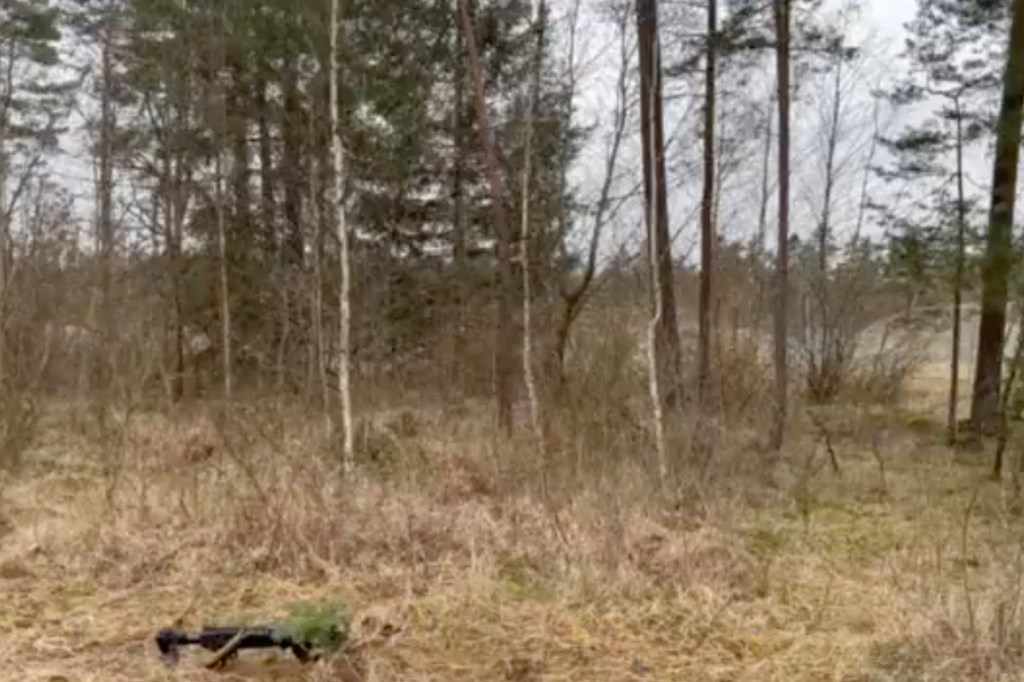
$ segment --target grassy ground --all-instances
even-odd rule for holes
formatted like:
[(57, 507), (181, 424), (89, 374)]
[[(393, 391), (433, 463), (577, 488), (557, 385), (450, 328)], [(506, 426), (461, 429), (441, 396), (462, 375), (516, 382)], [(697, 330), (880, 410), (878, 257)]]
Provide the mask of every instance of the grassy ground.
[[(407, 463), (401, 473), (343, 485), (322, 453), (318, 425), (285, 410), (261, 409), (222, 420), (195, 414), (97, 414), (67, 406), (51, 409), (23, 469), (4, 478), (0, 506), (0, 678), (14, 680), (122, 681), (267, 679), (487, 681), (592, 680), (766, 681), (1015, 680), (1021, 653), (1024, 520), (1011, 484), (988, 481), (987, 463), (947, 452), (930, 413), (837, 410), (823, 417), (840, 469), (835, 473), (819, 437), (822, 432), (803, 423), (772, 488), (748, 480), (696, 488), (675, 506), (658, 503), (638, 477), (588, 484), (588, 493), (532, 495), (489, 455), (490, 441), (471, 410), (395, 418), (377, 451), (380, 468), (395, 458)], [(173, 673), (160, 664), (151, 637), (160, 626), (259, 621), (281, 617), (294, 600), (343, 599), (360, 638), (387, 625), (395, 634), (365, 649), (349, 669), (338, 663), (303, 670), (285, 657), (247, 656), (220, 673), (208, 672), (189, 658)]]

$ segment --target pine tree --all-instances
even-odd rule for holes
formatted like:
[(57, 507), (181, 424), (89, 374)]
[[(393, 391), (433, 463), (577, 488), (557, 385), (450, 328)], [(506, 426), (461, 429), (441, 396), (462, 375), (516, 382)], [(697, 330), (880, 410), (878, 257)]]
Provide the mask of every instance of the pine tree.
[(13, 218), (24, 195), (49, 153), (55, 148), (69, 105), (70, 85), (55, 80), (53, 70), (59, 63), (57, 44), (60, 38), (58, 8), (47, 0), (8, 0), (0, 5), (0, 388), (7, 383), (7, 319), (12, 296), (11, 283), (12, 253), (10, 242)]
[(1004, 339), (1009, 281), (1013, 267), (1013, 225), (1024, 100), (1024, 0), (1014, 0), (1002, 82), (1002, 94), (996, 128), (996, 139), (991, 190), (991, 201), (984, 259), (982, 266), (981, 316), (971, 414), (972, 425), (979, 430), (986, 430), (996, 426), (1000, 415), (1000, 396), (1004, 355)]

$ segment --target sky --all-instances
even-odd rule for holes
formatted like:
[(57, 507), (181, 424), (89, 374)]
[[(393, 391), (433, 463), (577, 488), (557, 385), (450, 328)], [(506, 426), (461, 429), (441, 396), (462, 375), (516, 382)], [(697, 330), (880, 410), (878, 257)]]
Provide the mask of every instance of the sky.
[[(571, 173), (571, 180), (582, 198), (593, 200), (602, 184), (609, 126), (614, 109), (617, 69), (617, 36), (609, 22), (594, 20), (600, 0), (582, 0), (584, 30), (580, 30), (577, 57), (585, 66), (579, 84), (578, 122), (598, 126)], [(916, 0), (862, 0), (863, 13), (849, 31), (854, 42), (865, 41), (871, 56), (860, 68), (859, 81), (848, 94), (850, 139), (849, 168), (866, 167), (871, 109), (868, 92), (898, 72), (896, 57), (904, 44), (904, 24), (914, 17)], [(794, 126), (792, 231), (805, 236), (813, 229), (818, 191), (815, 185), (822, 175), (819, 133), (815, 126), (817, 92), (829, 90), (820, 83), (809, 86), (794, 110)], [(749, 236), (756, 219), (761, 170), (760, 156), (755, 154), (732, 176), (722, 181), (723, 204), (718, 213), (719, 232), (730, 237)], [(673, 233), (678, 235), (674, 255), (692, 260), (697, 242), (697, 209), (700, 193), (700, 169), (692, 165), (670, 169), (670, 210)], [(688, 108), (682, 101), (666, 103), (666, 140), (688, 159), (699, 158), (699, 109)], [(56, 169), (79, 197), (78, 210), (85, 217), (91, 209), (91, 169), (88, 157), (80, 144), (70, 144)], [(642, 237), (642, 204), (635, 201), (627, 204), (607, 231), (601, 255), (606, 259), (624, 247), (636, 251)], [(621, 151), (620, 177), (613, 190), (625, 195), (634, 190), (641, 176), (638, 123), (633, 120)], [(853, 205), (863, 186), (863, 172), (851, 170), (839, 187), (840, 196), (838, 230), (855, 222)], [(750, 91), (768, 93), (773, 86), (774, 70), (768, 67), (750, 81)], [(984, 184), (990, 171), (983, 156), (969, 160), (968, 170), (977, 184)], [(550, 0), (555, 14), (564, 13), (574, 0)], [(844, 0), (825, 0), (825, 11), (840, 9)], [(898, 127), (901, 119), (883, 115), (885, 126)], [(892, 190), (871, 181), (871, 195)], [(581, 222), (578, 235), (586, 236), (589, 225)], [(677, 0), (662, 0), (665, 7)], [(630, 40), (636, 29), (630, 25)], [(775, 219), (773, 205), (769, 220)]]
[[(916, 0), (862, 0), (862, 15), (848, 27), (851, 42), (864, 45), (869, 56), (859, 67), (859, 80), (846, 95), (844, 123), (851, 130), (849, 167), (865, 166), (872, 111), (871, 88), (884, 85), (898, 71), (897, 58), (905, 39), (904, 25), (915, 16)], [(614, 86), (618, 69), (617, 36), (609, 23), (593, 23), (597, 0), (584, 0), (585, 11), (589, 9), (588, 27), (580, 43), (580, 61), (589, 65), (580, 84), (579, 120), (585, 123), (598, 123), (601, 131), (607, 131), (614, 111)], [(810, 84), (799, 98), (806, 102), (793, 105), (793, 150), (792, 232), (806, 235), (813, 227), (814, 184), (822, 177), (821, 152), (813, 107), (817, 91), (830, 89), (819, 84)], [(723, 180), (724, 206), (720, 207), (717, 220), (721, 234), (737, 237), (751, 232), (761, 202), (752, 200), (760, 191), (761, 162), (758, 154), (732, 177)], [(673, 255), (692, 261), (696, 255), (700, 170), (692, 165), (674, 170), (670, 162), (670, 222), (677, 237)], [(690, 158), (699, 158), (699, 109), (666, 103), (665, 126), (667, 144)], [(582, 195), (594, 199), (602, 182), (608, 145), (600, 131), (585, 148), (570, 177)], [(603, 254), (606, 259), (624, 247), (636, 252), (641, 240), (642, 205), (633, 201), (619, 216), (604, 243)], [(623, 181), (617, 185), (618, 192), (627, 192), (640, 176), (639, 135), (635, 121), (622, 151)], [(774, 70), (769, 59), (765, 68), (751, 79), (749, 91), (766, 94), (774, 87)], [(848, 172), (846, 193), (860, 195), (864, 173)], [(662, 1), (662, 43), (670, 39), (667, 34), (672, 0)], [(904, 112), (895, 116), (883, 111), (883, 126), (899, 127)], [(831, 13), (843, 7), (843, 0), (826, 0), (824, 10)], [(855, 220), (852, 195), (847, 202), (846, 224)], [(555, 0), (556, 12), (569, 6), (573, 0)], [(585, 239), (590, 227), (582, 224), (577, 237)], [(875, 149), (874, 162), (885, 153)], [(871, 187), (872, 195), (887, 188)], [(691, 93), (690, 100), (701, 97), (699, 91)], [(879, 232), (868, 225), (864, 233)], [(775, 219), (773, 205), (769, 220)]]

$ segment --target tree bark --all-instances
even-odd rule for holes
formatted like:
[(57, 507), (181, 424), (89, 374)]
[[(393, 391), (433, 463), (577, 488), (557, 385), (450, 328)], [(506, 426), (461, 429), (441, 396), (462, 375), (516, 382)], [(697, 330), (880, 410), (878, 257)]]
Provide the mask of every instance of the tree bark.
[[(217, 117), (214, 148), (215, 178), (215, 219), (217, 224), (221, 337), (222, 374), (224, 397), (230, 399), (233, 393), (232, 350), (231, 335), (232, 325), (230, 300), (227, 225), (225, 206), (225, 177), (224, 168), (225, 142), (228, 130), (228, 97), (226, 89), (222, 84), (220, 71), (227, 67), (227, 59), (222, 36), (218, 42), (218, 72), (214, 74), (215, 82), (214, 90), (217, 100)], [(224, 6), (221, 6), (219, 19), (223, 30), (227, 29), (228, 24)], [(234, 144), (237, 151), (237, 138)]]
[(957, 246), (954, 279), (952, 335), (952, 350), (950, 362), (950, 379), (947, 424), (948, 441), (951, 445), (956, 443), (958, 436), (959, 373), (962, 317), (962, 292), (965, 266), (966, 234), (966, 211), (963, 176), (963, 145), (962, 114), (958, 97), (953, 98), (956, 120), (956, 168), (957, 190)]
[(700, 407), (706, 411), (710, 406), (711, 364), (710, 357), (711, 301), (714, 245), (715, 241), (714, 208), (716, 171), (715, 160), (716, 43), (717, 39), (717, 0), (707, 0), (707, 38), (705, 62), (705, 97), (703, 143), (703, 191), (701, 209), (701, 259), (699, 305), (698, 383)]
[(658, 366), (659, 398), (663, 411), (680, 399), (681, 383), (681, 354), (674, 293), (674, 278), (668, 217), (662, 105), (660, 46), (658, 33), (656, 0), (638, 0), (636, 7), (641, 95), (641, 134), (645, 156), (643, 174), (648, 246), (653, 256), (651, 285), (654, 296), (656, 326), (653, 352)]
[(341, 136), (338, 103), (338, 80), (340, 72), (338, 60), (340, 11), (339, 0), (331, 0), (330, 48), (330, 117), (332, 133), (333, 169), (332, 203), (336, 213), (340, 268), (339, 311), (340, 322), (338, 359), (339, 387), (343, 433), (343, 469), (348, 475), (354, 466), (354, 431), (353, 426), (351, 384), (350, 380), (351, 314), (350, 302), (351, 290), (349, 230), (344, 207), (344, 153)]
[(258, 122), (261, 198), (261, 228), (262, 246), (267, 256), (271, 256), (275, 249), (275, 224), (276, 216), (275, 173), (273, 159), (273, 141), (271, 135), (271, 113), (267, 93), (268, 84), (266, 74), (261, 71), (255, 90)]
[(292, 59), (287, 59), (284, 67), (282, 135), (283, 146), (282, 155), (282, 175), (284, 198), (283, 207), (284, 229), (282, 240), (284, 258), (283, 263), (292, 268), (298, 268), (303, 264), (304, 249), (302, 229), (302, 184), (301, 161), (303, 152), (301, 148), (302, 132), (305, 126), (302, 125), (303, 114), (298, 87), (298, 68)]
[(778, 164), (778, 190), (779, 194), (777, 248), (775, 283), (774, 367), (775, 371), (774, 384), (775, 413), (770, 445), (773, 450), (780, 450), (784, 441), (788, 402), (788, 253), (789, 229), (790, 77), (790, 0), (773, 0), (773, 6), (777, 40), (776, 55), (779, 121)]
[(997, 123), (995, 156), (993, 166), (992, 193), (985, 255), (982, 266), (981, 314), (971, 415), (972, 426), (979, 431), (988, 431), (997, 426), (998, 417), (1009, 278), (1012, 262), (1012, 227), (1016, 194), (1022, 114), (1024, 99), (1024, 0), (1014, 0), (1007, 58), (1003, 79), (1002, 99)]
[(530, 411), (531, 425), (539, 446), (543, 443), (543, 434), (538, 393), (533, 364), (532, 283), (532, 268), (530, 247), (533, 237), (530, 227), (530, 197), (533, 148), (534, 119), (539, 102), (544, 48), (547, 9), (545, 0), (539, 0), (535, 5), (534, 27), (536, 38), (532, 67), (529, 98), (526, 111), (524, 156), (521, 193), (521, 226), (523, 289), (523, 371)]
[(250, 182), (250, 156), (248, 134), (249, 115), (248, 110), (251, 94), (244, 59), (236, 54), (232, 61), (232, 90), (228, 105), (228, 124), (231, 130), (232, 150), (231, 178), (234, 208), (233, 210), (232, 241), (236, 238), (250, 238), (251, 209)]
[[(113, 94), (114, 80), (114, 17), (109, 13), (104, 17), (101, 27), (101, 71), (99, 153), (99, 173), (97, 189), (97, 238), (100, 256), (100, 296), (101, 324), (104, 347), (110, 350), (113, 346), (115, 330), (113, 301), (111, 287), (114, 248), (115, 240), (112, 205), (113, 183), (113, 140), (115, 129)], [(99, 376), (102, 359), (94, 349), (93, 367), (96, 378), (102, 382), (110, 381), (111, 376)]]
[[(307, 155), (307, 176), (309, 191), (309, 215), (313, 230), (311, 247), (312, 275), (310, 286), (311, 331), (312, 371), (315, 376), (316, 389), (325, 421), (325, 431), (329, 437), (332, 430), (332, 420), (330, 410), (330, 399), (323, 317), (323, 248), (322, 183), (324, 167), (320, 153)], [(311, 150), (330, 145), (330, 133), (324, 137), (324, 128), (319, 109), (311, 109), (311, 114), (308, 118), (308, 140)], [(321, 96), (316, 102), (325, 102)]]
[[(9, 212), (7, 190), (8, 171), (7, 156), (7, 110), (5, 106), (0, 111), (0, 390), (4, 390), (7, 379), (6, 361), (7, 349), (7, 300), (9, 295), (8, 286), (9, 273), (8, 268), (8, 256), (9, 248), (8, 239), (9, 229), (7, 217)], [(0, 67), (0, 74), (5, 70)], [(11, 87), (8, 82), (5, 87)]]
[(466, 249), (466, 221), (465, 188), (466, 163), (465, 156), (465, 124), (464, 117), (466, 69), (461, 47), (463, 37), (461, 23), (457, 22), (456, 35), (457, 55), (454, 66), (454, 108), (453, 119), (454, 163), (452, 193), (453, 209), (454, 213), (453, 220), (452, 247), (454, 265), (457, 273), (461, 276), (465, 267)]
[(480, 143), (483, 151), (491, 197), (495, 232), (497, 238), (498, 300), (495, 356), (497, 425), (508, 437), (514, 432), (513, 411), (514, 334), (511, 317), (514, 304), (514, 285), (511, 261), (511, 235), (505, 209), (501, 180), (501, 173), (495, 143), (489, 121), (482, 73), (468, 0), (460, 0), (460, 12), (467, 55), (469, 76), (474, 86)]
[(761, 182), (757, 232), (755, 249), (758, 292), (754, 317), (758, 334), (756, 338), (760, 338), (768, 294), (769, 283), (766, 274), (765, 261), (767, 229), (767, 211), (770, 200), (769, 177), (772, 142), (773, 118), (772, 105), (776, 98), (771, 96), (766, 111), (766, 128), (762, 159)]
[[(454, 162), (452, 185), (453, 224), (452, 241), (453, 266), (456, 280), (454, 288), (456, 312), (456, 328), (453, 335), (453, 354), (450, 371), (456, 383), (460, 385), (463, 375), (461, 368), (464, 355), (467, 299), (469, 285), (466, 279), (467, 275), (466, 248), (467, 237), (466, 230), (467, 220), (465, 190), (466, 182), (466, 158), (467, 150), (465, 138), (465, 108), (466, 65), (462, 48), (463, 40), (461, 23), (456, 16), (454, 76), (453, 146)], [(456, 3), (455, 14), (460, 12)]]

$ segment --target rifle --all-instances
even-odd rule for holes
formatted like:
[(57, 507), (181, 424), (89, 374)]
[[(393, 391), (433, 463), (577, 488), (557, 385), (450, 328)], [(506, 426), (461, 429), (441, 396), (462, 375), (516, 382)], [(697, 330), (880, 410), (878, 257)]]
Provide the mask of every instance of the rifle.
[(296, 641), (279, 626), (266, 625), (246, 627), (226, 627), (204, 626), (202, 630), (194, 635), (177, 629), (167, 628), (160, 630), (155, 638), (163, 660), (169, 665), (177, 664), (182, 646), (197, 645), (209, 651), (215, 652), (215, 656), (205, 666), (211, 668), (222, 666), (228, 659), (237, 656), (238, 651), (244, 649), (268, 649), (273, 648), (290, 649), (297, 659), (304, 663), (315, 658), (312, 653), (313, 646), (311, 642)]

